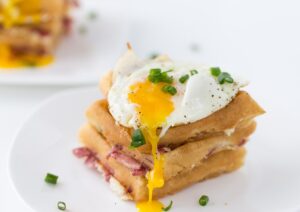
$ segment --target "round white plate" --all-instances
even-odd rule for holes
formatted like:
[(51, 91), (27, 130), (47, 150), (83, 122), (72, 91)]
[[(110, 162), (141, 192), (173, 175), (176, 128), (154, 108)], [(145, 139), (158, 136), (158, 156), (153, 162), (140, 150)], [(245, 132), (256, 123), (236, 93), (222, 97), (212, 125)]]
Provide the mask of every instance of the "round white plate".
[[(121, 8), (107, 4), (93, 0), (80, 0), (80, 7), (73, 10), (74, 24), (72, 33), (62, 38), (55, 55), (55, 62), (48, 66), (40, 68), (26, 69), (0, 69), (0, 84), (27, 85), (67, 85), (90, 84), (96, 84), (101, 74), (111, 68), (111, 64), (115, 62), (118, 56), (124, 51), (127, 40), (128, 42), (129, 23), (125, 15), (119, 12)], [(98, 16), (92, 20), (89, 17), (92, 12)]]
[[(95, 100), (101, 98), (100, 92), (95, 88), (87, 88), (68, 91), (54, 96), (43, 103), (30, 116), (18, 132), (12, 147), (9, 166), (11, 178), (17, 191), (27, 204), (37, 211), (49, 212), (56, 211), (56, 205), (58, 201), (65, 201), (70, 212), (99, 211), (136, 211), (134, 203), (123, 201), (115, 194), (111, 190), (100, 174), (96, 173), (85, 166), (82, 161), (73, 156), (72, 149), (79, 146), (77, 135), (79, 127), (85, 123), (84, 113), (87, 107)], [(284, 128), (278, 129), (282, 123), (274, 122), (278, 116), (274, 115), (272, 120), (266, 115), (258, 119), (258, 129), (247, 145), (248, 149), (247, 159), (244, 167), (233, 173), (223, 175), (217, 178), (196, 184), (176, 194), (162, 199), (166, 205), (172, 199), (174, 203), (172, 211), (246, 211), (295, 211), (300, 210), (300, 157), (299, 153), (300, 143), (296, 134), (298, 125), (290, 125), (290, 129)], [(55, 186), (48, 185), (43, 181), (47, 171), (59, 175), (59, 183)], [(209, 195), (210, 201), (204, 209), (198, 205), (197, 200), (203, 194)]]

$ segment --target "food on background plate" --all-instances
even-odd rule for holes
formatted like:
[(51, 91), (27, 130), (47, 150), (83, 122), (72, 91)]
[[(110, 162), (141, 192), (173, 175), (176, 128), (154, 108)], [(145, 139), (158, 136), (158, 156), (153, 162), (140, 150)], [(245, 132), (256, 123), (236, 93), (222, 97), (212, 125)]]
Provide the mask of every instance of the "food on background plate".
[(251, 134), (255, 131), (256, 125), (254, 118), (264, 113), (263, 109), (255, 102), (247, 92), (241, 90), (247, 83), (217, 67), (179, 63), (171, 60), (166, 56), (160, 56), (150, 60), (140, 60), (134, 53), (129, 45), (128, 51), (121, 57), (112, 71), (107, 73), (100, 81), (100, 86), (105, 98), (94, 102), (85, 113), (89, 122), (80, 129), (80, 140), (84, 146), (74, 150), (74, 154), (80, 158), (85, 158), (85, 163), (91, 167), (100, 170), (113, 189), (124, 199), (128, 199), (137, 202), (138, 211), (144, 212), (153, 211), (161, 211), (164, 206), (158, 199), (167, 195), (172, 194), (192, 184), (224, 173), (233, 171), (242, 166), (245, 155), (245, 144)]
[(29, 66), (43, 66), (49, 64), (53, 61), (53, 52), (61, 37), (70, 30), (72, 21), (68, 13), (71, 6), (76, 4), (76, 2), (71, 0), (7, 0), (0, 0), (0, 68), (15, 68)]

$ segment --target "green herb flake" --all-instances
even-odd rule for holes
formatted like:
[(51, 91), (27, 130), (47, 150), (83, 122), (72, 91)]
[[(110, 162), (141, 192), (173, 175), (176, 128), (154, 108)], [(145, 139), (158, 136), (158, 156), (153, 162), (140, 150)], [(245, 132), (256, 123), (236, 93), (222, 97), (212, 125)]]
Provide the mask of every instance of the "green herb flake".
[(60, 200), (57, 204), (58, 209), (63, 211), (66, 210), (66, 203), (61, 201)]
[(194, 69), (190, 71), (191, 75), (192, 76), (199, 73), (198, 72), (198, 71)]
[(173, 77), (168, 75), (168, 72), (162, 72), (161, 69), (157, 68), (153, 69), (151, 69), (148, 77), (148, 80), (154, 83), (156, 83), (163, 82), (171, 84), (173, 81)]
[(179, 82), (183, 84), (189, 79), (189, 75), (187, 74), (185, 75), (184, 75), (179, 78)]
[(172, 76), (168, 76), (168, 72), (162, 72), (161, 77), (161, 82), (170, 83), (170, 85), (173, 81), (173, 77)]
[(162, 210), (165, 211), (169, 211), (171, 208), (173, 204), (173, 203), (172, 199), (171, 201), (167, 207), (163, 207)]
[(211, 74), (212, 75), (216, 77), (218, 77), (221, 73), (221, 69), (218, 67), (212, 67), (210, 68)]
[(234, 81), (230, 74), (226, 72), (222, 72), (218, 77), (218, 81), (220, 84), (224, 84), (225, 82), (229, 83), (233, 83)]
[(206, 195), (202, 195), (199, 199), (199, 205), (204, 206), (206, 206), (207, 205), (209, 201), (209, 197)]
[(177, 89), (173, 86), (169, 85), (166, 85), (162, 87), (162, 91), (166, 93), (168, 93), (172, 95), (175, 95), (177, 93)]
[(161, 74), (161, 69), (151, 69), (150, 72), (149, 77), (148, 75), (148, 80), (154, 83), (156, 83), (160, 82)]
[(46, 180), (44, 181), (50, 184), (55, 184), (53, 185), (57, 184), (58, 176), (55, 175), (50, 173), (47, 173), (47, 174), (44, 180)]
[(92, 11), (88, 13), (88, 18), (89, 20), (93, 20), (97, 19), (98, 15), (95, 11)]
[(130, 148), (136, 148), (141, 146), (145, 144), (146, 142), (145, 143), (145, 138), (141, 130), (140, 129), (136, 129), (136, 131), (135, 129), (132, 135), (132, 139), (131, 143)]

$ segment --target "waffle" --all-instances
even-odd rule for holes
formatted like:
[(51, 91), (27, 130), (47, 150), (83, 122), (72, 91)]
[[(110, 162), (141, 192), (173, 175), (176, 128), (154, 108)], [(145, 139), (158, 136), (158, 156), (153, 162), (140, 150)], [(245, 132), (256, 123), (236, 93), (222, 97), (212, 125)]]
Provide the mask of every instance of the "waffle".
[[(174, 193), (184, 188), (197, 182), (229, 172), (237, 169), (242, 165), (245, 154), (245, 149), (243, 148), (244, 138), (253, 132), (255, 128), (255, 121), (248, 126), (239, 130), (232, 135), (227, 137), (223, 136), (217, 136), (213, 138), (206, 139), (186, 144), (164, 153), (164, 171), (165, 185), (161, 188), (154, 190), (153, 197), (158, 198)], [(107, 170), (110, 171), (108, 180), (117, 191), (123, 198), (138, 201), (143, 201), (148, 199), (147, 179), (144, 174), (134, 175), (132, 169), (119, 160), (109, 156), (112, 152), (113, 148), (103, 135), (90, 125), (84, 125), (80, 131), (80, 139), (84, 147), (89, 149), (94, 152), (98, 166), (103, 173), (107, 176)], [(141, 156), (147, 161), (147, 155)], [(138, 157), (131, 157), (138, 161)], [(126, 150), (122, 153), (126, 156)]]
[[(172, 127), (168, 130), (164, 136), (160, 139), (159, 144), (162, 147), (168, 147), (172, 148), (182, 144), (210, 137), (216, 135), (226, 135), (231, 133), (240, 125), (247, 124), (255, 117), (263, 113), (264, 113), (263, 109), (250, 97), (248, 93), (241, 91), (228, 106), (220, 110), (205, 118), (193, 123)], [(88, 109), (86, 113), (87, 118), (90, 124), (103, 134), (110, 143), (116, 144), (120, 144), (124, 146), (129, 146), (131, 142), (131, 135), (134, 129), (130, 129), (117, 124), (109, 112), (108, 108), (108, 104), (106, 100), (99, 100), (92, 104)], [(148, 153), (152, 150), (149, 143), (138, 148), (139, 151)]]

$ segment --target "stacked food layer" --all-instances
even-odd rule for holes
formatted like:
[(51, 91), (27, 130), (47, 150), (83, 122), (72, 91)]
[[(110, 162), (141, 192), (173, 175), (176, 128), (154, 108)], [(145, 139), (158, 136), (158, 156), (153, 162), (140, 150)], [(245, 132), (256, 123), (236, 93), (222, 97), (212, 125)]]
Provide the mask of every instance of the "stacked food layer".
[[(245, 153), (244, 146), (250, 136), (255, 130), (256, 126), (255, 117), (264, 113), (263, 109), (244, 91), (239, 91), (239, 83), (228, 80), (227, 86), (219, 80), (221, 74), (218, 68), (213, 69), (197, 67), (186, 78), (190, 66), (186, 69), (182, 66), (176, 65), (166, 57), (162, 57), (149, 61), (137, 62), (134, 55), (130, 52), (120, 59), (116, 67), (101, 82), (102, 92), (106, 98), (95, 102), (89, 107), (86, 113), (88, 123), (80, 129), (80, 138), (84, 147), (73, 150), (78, 157), (85, 157), (87, 164), (93, 167), (101, 168), (107, 181), (111, 183), (114, 189), (125, 198), (137, 201), (145, 201), (152, 195), (150, 199), (156, 199), (175, 192), (197, 182), (235, 170), (243, 164)], [(153, 142), (146, 136), (146, 142), (138, 145), (133, 141), (139, 136), (141, 141), (147, 131), (139, 120), (144, 120), (142, 116), (146, 110), (138, 110), (137, 119), (133, 114), (126, 116), (132, 110), (131, 106), (140, 109), (143, 105), (119, 103), (124, 100), (130, 99), (131, 95), (138, 95), (139, 90), (144, 86), (148, 86), (142, 99), (156, 98), (161, 93), (151, 96), (153, 91), (160, 83), (167, 96), (171, 93), (164, 90), (165, 86), (171, 86), (177, 90), (171, 94), (173, 104), (172, 112), (161, 126), (156, 129), (156, 134), (159, 138), (157, 148), (153, 148)], [(162, 161), (163, 185), (149, 193), (149, 183), (150, 173), (157, 168), (155, 164), (156, 156)], [(168, 76), (171, 80), (160, 82), (154, 81), (151, 74), (156, 66), (158, 70), (162, 69), (169, 70), (160, 76)], [(149, 117), (153, 116), (164, 107), (162, 96), (156, 104), (151, 104)], [(129, 78), (142, 72), (146, 69), (149, 74), (146, 78), (139, 74), (137, 82)], [(192, 87), (197, 95), (203, 95), (199, 100), (189, 92)], [(198, 85), (205, 86), (200, 90), (195, 89), (195, 79)], [(205, 107), (211, 107), (206, 113), (200, 111)], [(193, 106), (188, 106), (189, 110), (183, 110), (191, 101)], [(190, 81), (179, 80), (181, 75)], [(118, 84), (122, 85), (122, 89), (116, 89)], [(115, 91), (125, 94), (114, 95)], [(186, 100), (187, 97), (191, 97), (192, 101)], [(213, 105), (218, 102), (217, 108)], [(131, 84), (138, 83), (136, 87)], [(180, 74), (176, 75), (178, 69)], [(158, 76), (159, 71), (154, 76)]]
[(72, 1), (62, 0), (9, 0), (7, 1), (0, 1), (0, 42), (1, 52), (6, 51), (14, 56), (25, 55), (23, 54), (38, 55), (47, 55), (53, 53), (53, 51), (62, 34), (66, 32), (70, 29), (71, 20), (68, 14), (69, 7), (71, 6)]

